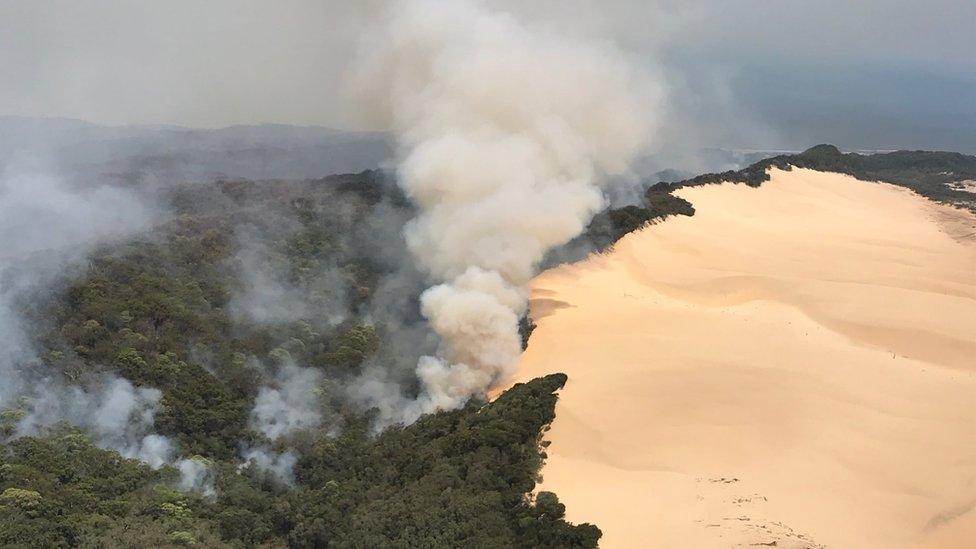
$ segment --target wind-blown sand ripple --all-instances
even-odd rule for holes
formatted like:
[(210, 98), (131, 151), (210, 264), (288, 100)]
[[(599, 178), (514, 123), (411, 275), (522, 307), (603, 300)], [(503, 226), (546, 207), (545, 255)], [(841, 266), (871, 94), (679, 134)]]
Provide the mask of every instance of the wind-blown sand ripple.
[(532, 314), (538, 323), (518, 374), (523, 380), (559, 370), (569, 375), (552, 428), (542, 489), (554, 490), (567, 505), (570, 520), (596, 522), (604, 531), (603, 547), (724, 547), (773, 545), (777, 547), (973, 547), (976, 543), (976, 239), (976, 219), (971, 214), (935, 204), (896, 186), (858, 181), (847, 176), (797, 169), (771, 172), (772, 180), (757, 189), (730, 184), (681, 189), (678, 193), (696, 206), (695, 217), (676, 217), (623, 238), (612, 253), (543, 273), (533, 282)]

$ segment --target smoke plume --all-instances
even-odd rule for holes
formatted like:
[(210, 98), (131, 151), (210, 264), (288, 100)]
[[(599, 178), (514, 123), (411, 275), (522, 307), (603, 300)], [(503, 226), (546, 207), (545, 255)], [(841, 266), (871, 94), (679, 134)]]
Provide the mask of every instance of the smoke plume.
[(22, 436), (43, 434), (44, 430), (63, 421), (68, 421), (90, 433), (94, 442), (101, 447), (114, 449), (124, 457), (138, 459), (157, 469), (169, 461), (173, 450), (172, 443), (165, 437), (150, 433), (154, 424), (154, 417), (162, 395), (157, 389), (142, 387), (134, 387), (128, 380), (107, 376), (102, 386), (90, 392), (76, 386), (65, 386), (53, 380), (48, 380), (30, 402), (25, 416), (18, 422), (16, 435)]
[(422, 394), (403, 419), (440, 408), (455, 408), (511, 374), (521, 352), (516, 322), (526, 309), (526, 286), (547, 250), (573, 239), (604, 204), (601, 182), (623, 173), (643, 148), (655, 122), (653, 115), (660, 89), (632, 71), (623, 55), (607, 44), (567, 38), (536, 30), (478, 1), (403, 0), (394, 5), (379, 36), (370, 35), (359, 80), (367, 108), (396, 136), (399, 183), (421, 212), (405, 229), (409, 250), (437, 284), (422, 294), (422, 311), (442, 340), (437, 356), (424, 356), (416, 367)]
[(323, 419), (318, 405), (319, 391), (322, 375), (320, 371), (312, 368), (301, 368), (290, 362), (286, 362), (277, 372), (274, 386), (265, 386), (260, 388), (251, 413), (251, 427), (273, 441), (292, 433), (320, 426)]
[(239, 472), (251, 466), (259, 472), (268, 474), (287, 485), (293, 485), (295, 480), (293, 469), (298, 460), (298, 456), (293, 451), (286, 451), (280, 454), (264, 447), (257, 448), (244, 448), (241, 454), (242, 459), (244, 463), (239, 467)]
[(192, 456), (194, 457), (181, 459), (173, 465), (180, 471), (180, 479), (178, 485), (178, 489), (188, 492), (197, 492), (207, 497), (216, 497), (215, 476), (210, 460), (200, 456)]

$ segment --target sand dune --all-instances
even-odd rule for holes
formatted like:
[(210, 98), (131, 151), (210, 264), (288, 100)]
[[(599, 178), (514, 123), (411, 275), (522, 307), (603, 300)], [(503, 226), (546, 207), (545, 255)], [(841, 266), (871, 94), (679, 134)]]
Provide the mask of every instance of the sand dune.
[(758, 189), (729, 184), (683, 189), (678, 194), (694, 203), (698, 213), (693, 218), (674, 218), (622, 239), (611, 254), (546, 272), (534, 280), (531, 309), (538, 324), (518, 374), (523, 380), (559, 370), (570, 375), (557, 409), (542, 488), (556, 491), (568, 507), (570, 520), (596, 522), (604, 531), (603, 547), (746, 547), (750, 546), (872, 548), (976, 546), (976, 239), (976, 217), (929, 202), (902, 188), (800, 169), (772, 172), (772, 180)]

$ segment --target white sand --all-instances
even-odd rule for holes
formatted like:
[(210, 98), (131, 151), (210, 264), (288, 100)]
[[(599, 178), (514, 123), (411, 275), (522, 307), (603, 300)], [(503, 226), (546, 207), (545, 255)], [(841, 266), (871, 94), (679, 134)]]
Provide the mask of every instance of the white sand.
[(744, 547), (775, 542), (777, 547), (897, 548), (902, 547), (976, 547), (976, 239), (976, 220), (970, 214), (937, 205), (897, 187), (806, 170), (773, 171), (772, 180), (758, 189), (729, 184), (683, 189), (678, 194), (695, 204), (696, 216), (674, 218), (622, 239), (612, 254), (546, 272), (533, 281), (532, 316), (539, 322), (518, 374), (521, 381), (558, 370), (570, 376), (559, 402), (541, 488), (555, 491), (567, 506), (569, 520), (594, 522), (604, 530), (603, 547)]

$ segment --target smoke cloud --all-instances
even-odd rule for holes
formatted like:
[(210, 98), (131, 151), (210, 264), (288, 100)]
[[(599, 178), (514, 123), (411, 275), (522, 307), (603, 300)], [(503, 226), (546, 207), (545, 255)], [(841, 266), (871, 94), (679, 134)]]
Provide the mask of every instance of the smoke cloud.
[(172, 462), (181, 472), (180, 486), (208, 493), (212, 492), (212, 480), (195, 465), (187, 465), (188, 460), (172, 461), (177, 448), (168, 438), (153, 433), (155, 415), (160, 406), (161, 392), (155, 388), (134, 386), (129, 380), (106, 374), (96, 374), (82, 384), (70, 384), (40, 361), (23, 312), (24, 305), (51, 292), (72, 273), (84, 267), (84, 258), (98, 246), (122, 239), (149, 228), (162, 214), (152, 208), (143, 196), (114, 186), (73, 184), (30, 161), (8, 165), (0, 179), (0, 409), (15, 407), (22, 415), (15, 425), (14, 436), (36, 436), (64, 421), (86, 431), (97, 446), (118, 451), (123, 457), (138, 459), (156, 469)]
[(188, 492), (197, 492), (207, 497), (213, 497), (216, 495), (215, 482), (215, 474), (210, 461), (200, 456), (193, 456), (195, 457), (181, 459), (175, 463), (175, 467), (180, 471), (180, 479), (178, 485), (178, 489)]
[(248, 467), (252, 467), (259, 472), (266, 473), (288, 485), (294, 485), (294, 467), (298, 460), (298, 456), (293, 451), (286, 451), (282, 453), (277, 453), (264, 447), (245, 448), (241, 455), (244, 462), (238, 470), (243, 470)]
[(644, 148), (656, 122), (654, 114), (662, 95), (660, 86), (631, 70), (624, 55), (606, 43), (557, 35), (526, 26), (507, 13), (492, 10), (481, 1), (404, 0), (394, 4), (378, 35), (371, 35), (362, 55), (363, 65), (356, 79), (365, 108), (396, 137), (399, 183), (420, 212), (404, 231), (409, 249), (437, 285), (423, 292), (421, 310), (442, 341), (437, 354), (420, 359), (416, 372), (422, 384), (420, 397), (402, 412), (402, 421), (410, 421), (421, 413), (458, 406), (511, 374), (521, 352), (517, 324), (526, 307), (526, 286), (547, 250), (571, 240), (604, 205), (601, 183), (626, 172), (631, 162)]
[(151, 219), (150, 211), (136, 195), (116, 188), (101, 186), (82, 189), (71, 186), (62, 179), (29, 162), (7, 166), (0, 178), (0, 380), (0, 407), (22, 390), (31, 375), (44, 375), (39, 366), (30, 364), (35, 354), (20, 311), (22, 302), (51, 288), (90, 251), (98, 244), (128, 235), (147, 227)]
[(319, 386), (323, 377), (319, 370), (299, 367), (288, 361), (279, 368), (272, 386), (260, 387), (251, 415), (251, 427), (273, 441), (292, 433), (317, 427), (322, 423), (323, 419), (319, 404)]
[(241, 291), (236, 292), (230, 304), (230, 313), (235, 319), (262, 325), (282, 324), (302, 320), (315, 320), (326, 326), (336, 326), (344, 320), (348, 309), (345, 281), (339, 269), (335, 267), (318, 271), (313, 279), (302, 285), (297, 285), (285, 279), (284, 274), (286, 260), (277, 257), (261, 238), (257, 231), (244, 227), (237, 230), (238, 250), (236, 255), (237, 273), (242, 285)]
[[(325, 376), (319, 369), (299, 367), (290, 360), (284, 360), (268, 383), (259, 389), (251, 412), (250, 427), (274, 442), (286, 445), (292, 442), (288, 437), (294, 434), (318, 428), (328, 419), (323, 412), (321, 386)], [(238, 469), (239, 472), (249, 469), (269, 476), (287, 485), (294, 485), (293, 469), (298, 460), (297, 454), (290, 450), (276, 452), (267, 445), (251, 446), (243, 443), (240, 454), (242, 462)]]
[(101, 387), (93, 391), (87, 391), (75, 386), (64, 386), (52, 380), (45, 383), (36, 397), (30, 400), (26, 414), (18, 423), (16, 432), (17, 436), (33, 436), (43, 434), (44, 430), (63, 421), (68, 421), (90, 433), (95, 443), (101, 447), (114, 449), (124, 457), (138, 459), (157, 469), (171, 460), (173, 446), (167, 438), (150, 433), (153, 427), (155, 414), (162, 395), (157, 389), (142, 387), (136, 388), (129, 381), (119, 378), (106, 378)]
[(41, 379), (48, 374), (39, 362), (21, 311), (24, 302), (47, 293), (73, 269), (80, 266), (84, 257), (99, 244), (115, 240), (144, 229), (150, 225), (153, 215), (142, 199), (135, 194), (115, 187), (101, 186), (80, 188), (30, 162), (25, 161), (7, 166), (0, 178), (0, 380), (0, 407), (5, 406), (11, 398), (24, 390), (33, 379)]

